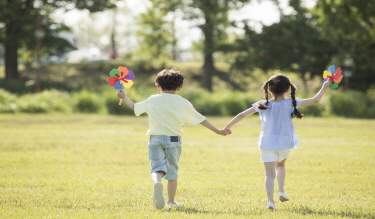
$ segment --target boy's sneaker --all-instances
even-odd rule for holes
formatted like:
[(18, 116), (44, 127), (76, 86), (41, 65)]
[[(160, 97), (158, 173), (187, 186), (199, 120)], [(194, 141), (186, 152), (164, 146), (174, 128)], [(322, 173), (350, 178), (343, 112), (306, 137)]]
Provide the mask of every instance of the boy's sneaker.
[(153, 198), (154, 204), (157, 209), (162, 209), (164, 207), (165, 203), (163, 192), (163, 187), (162, 183), (155, 183), (154, 185), (154, 189)]
[(276, 210), (274, 203), (269, 202), (266, 207), (266, 209), (268, 209), (272, 211)]
[(173, 208), (177, 208), (181, 205), (177, 202), (173, 202), (175, 203), (167, 203), (167, 207)]
[(286, 196), (286, 194), (282, 192), (278, 192), (278, 196), (280, 201), (282, 202), (289, 201), (289, 198), (287, 194)]

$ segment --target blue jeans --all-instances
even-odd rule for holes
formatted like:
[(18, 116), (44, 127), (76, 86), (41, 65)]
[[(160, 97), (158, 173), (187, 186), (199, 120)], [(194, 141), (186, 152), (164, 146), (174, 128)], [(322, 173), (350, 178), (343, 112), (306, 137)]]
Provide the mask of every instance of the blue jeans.
[(164, 178), (168, 180), (174, 180), (178, 178), (178, 171), (179, 167), (178, 164), (180, 156), (182, 149), (182, 144), (180, 136), (167, 136), (159, 135), (157, 136), (151, 136), (148, 145), (148, 150), (149, 158), (151, 165), (151, 173), (158, 172), (156, 171), (161, 171), (165, 172)]

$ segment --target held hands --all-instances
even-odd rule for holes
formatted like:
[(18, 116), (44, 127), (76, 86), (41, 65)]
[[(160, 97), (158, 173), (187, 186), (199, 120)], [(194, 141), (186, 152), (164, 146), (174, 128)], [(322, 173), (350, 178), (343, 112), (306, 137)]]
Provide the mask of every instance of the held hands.
[(231, 128), (225, 127), (224, 129), (228, 131), (229, 133), (229, 135), (233, 133), (232, 132)]
[(219, 130), (217, 134), (224, 136), (229, 135), (233, 132), (229, 129), (222, 129), (220, 130)]
[(224, 129), (220, 129), (222, 130), (218, 130), (217, 134), (224, 136), (231, 134), (226, 130)]

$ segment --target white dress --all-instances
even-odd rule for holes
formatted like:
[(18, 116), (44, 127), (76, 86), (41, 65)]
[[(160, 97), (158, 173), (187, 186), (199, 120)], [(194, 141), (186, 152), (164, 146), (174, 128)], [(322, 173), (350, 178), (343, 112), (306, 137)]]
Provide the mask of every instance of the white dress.
[[(261, 122), (261, 130), (258, 143), (259, 149), (264, 150), (273, 149), (285, 149), (298, 148), (298, 139), (296, 135), (292, 121), (291, 115), (294, 110), (291, 98), (284, 100), (280, 102), (268, 102), (268, 109), (264, 110), (258, 109), (258, 103), (264, 104), (266, 100), (258, 101), (252, 105), (259, 114)], [(296, 98), (297, 108), (301, 105), (301, 99)]]

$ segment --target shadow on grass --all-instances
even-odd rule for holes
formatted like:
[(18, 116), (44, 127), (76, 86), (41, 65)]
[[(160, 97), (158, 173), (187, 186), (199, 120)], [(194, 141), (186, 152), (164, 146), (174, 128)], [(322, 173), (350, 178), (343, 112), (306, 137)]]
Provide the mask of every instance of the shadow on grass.
[(193, 208), (189, 208), (181, 206), (177, 208), (170, 208), (166, 210), (169, 211), (176, 211), (189, 214), (207, 214), (218, 213), (216, 212), (208, 211), (206, 210)]
[[(170, 208), (165, 211), (171, 212), (174, 211), (176, 212), (188, 214), (198, 214), (217, 215), (222, 215), (227, 214), (235, 216), (242, 216), (240, 217), (247, 216), (251, 216), (263, 214), (265, 212), (255, 212), (250, 210), (230, 209), (217, 210), (211, 209), (213, 210), (207, 210), (195, 208), (181, 206), (177, 208)], [(271, 213), (273, 212), (265, 211), (267, 213)]]
[(340, 217), (359, 218), (375, 218), (375, 213), (365, 213), (355, 212), (352, 210), (348, 208), (344, 211), (321, 210), (312, 209), (306, 206), (301, 206), (291, 212), (294, 212), (303, 215), (312, 215), (329, 216)]

